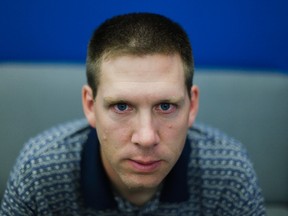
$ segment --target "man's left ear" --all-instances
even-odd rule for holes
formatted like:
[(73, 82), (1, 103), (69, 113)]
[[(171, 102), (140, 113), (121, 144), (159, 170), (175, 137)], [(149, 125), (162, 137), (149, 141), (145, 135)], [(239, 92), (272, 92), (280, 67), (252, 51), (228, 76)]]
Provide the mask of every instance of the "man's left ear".
[(199, 104), (199, 89), (198, 87), (193, 85), (191, 88), (191, 92), (189, 93), (191, 93), (190, 104), (189, 123), (188, 121), (189, 125), (187, 126), (191, 127), (195, 120), (198, 112)]

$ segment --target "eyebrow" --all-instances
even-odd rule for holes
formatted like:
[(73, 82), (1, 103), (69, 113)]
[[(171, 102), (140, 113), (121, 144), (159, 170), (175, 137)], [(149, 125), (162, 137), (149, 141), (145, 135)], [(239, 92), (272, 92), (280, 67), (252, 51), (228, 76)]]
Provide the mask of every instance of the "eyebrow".
[(129, 104), (129, 101), (125, 99), (113, 97), (106, 97), (102, 100), (104, 101), (104, 106), (110, 106), (112, 104), (122, 103), (126, 103)]
[[(104, 106), (111, 106), (109, 105), (120, 103), (133, 104), (133, 101), (128, 99), (124, 99), (123, 97), (116, 98), (118, 97), (114, 97), (108, 96), (110, 97), (104, 97), (103, 102), (104, 100)], [(168, 103), (181, 105), (184, 104), (185, 100), (184, 96), (176, 97), (174, 95), (174, 97), (163, 99), (156, 100), (157, 102), (157, 104), (164, 103)]]
[(180, 105), (184, 103), (185, 101), (184, 97), (178, 97), (180, 98), (173, 97), (169, 99), (167, 99), (159, 100), (159, 103), (167, 103), (176, 104)]

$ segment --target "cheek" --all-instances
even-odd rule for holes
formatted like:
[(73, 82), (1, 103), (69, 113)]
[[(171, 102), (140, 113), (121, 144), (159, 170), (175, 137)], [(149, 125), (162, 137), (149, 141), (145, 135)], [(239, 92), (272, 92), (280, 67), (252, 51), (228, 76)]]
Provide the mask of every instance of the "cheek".
[(165, 140), (171, 151), (175, 152), (177, 155), (177, 153), (182, 151), (186, 139), (188, 127), (188, 122), (187, 118), (183, 118), (181, 119), (174, 119), (174, 121), (172, 122), (167, 122), (165, 125), (165, 127), (161, 127), (160, 133), (163, 141)]
[(164, 135), (172, 138), (175, 137), (180, 138), (178, 137), (185, 136), (186, 138), (187, 131), (189, 126), (189, 122), (188, 115), (181, 115), (174, 119), (170, 121), (170, 120), (165, 122), (165, 121), (160, 123), (162, 126), (159, 128), (166, 134)]
[(125, 151), (127, 142), (127, 135), (126, 135), (124, 130), (123, 129), (115, 128), (111, 127), (113, 128), (108, 127), (110, 128), (103, 128), (98, 131), (100, 132), (97, 131), (100, 144), (101, 147), (102, 157), (107, 159), (103, 159), (110, 162), (111, 166), (115, 168), (121, 159), (122, 158), (126, 155)]
[(100, 137), (102, 141), (108, 141), (115, 138), (119, 140), (119, 139), (123, 139), (128, 132), (129, 130), (128, 126), (129, 124), (119, 121), (113, 119), (108, 112), (102, 109), (99, 108), (95, 111), (96, 115), (96, 129), (100, 140)]
[(105, 123), (99, 124), (96, 127), (96, 128), (98, 135), (99, 140), (101, 145), (114, 151), (117, 151), (122, 148), (127, 143), (129, 143), (130, 135), (130, 129), (128, 125), (128, 124), (123, 125), (118, 124), (118, 123), (106, 121)]

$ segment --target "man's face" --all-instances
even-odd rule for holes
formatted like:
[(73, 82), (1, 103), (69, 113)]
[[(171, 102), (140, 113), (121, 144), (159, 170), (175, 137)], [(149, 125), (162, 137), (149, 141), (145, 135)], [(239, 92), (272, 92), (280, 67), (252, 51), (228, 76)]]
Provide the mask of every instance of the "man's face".
[[(179, 55), (164, 55), (156, 54), (139, 57), (129, 56), (115, 57), (102, 63), (100, 82), (93, 107), (93, 118), (89, 122), (96, 128), (100, 144), (102, 161), (105, 169), (110, 179), (115, 187), (121, 190), (127, 190), (152, 189), (158, 186), (173, 167), (182, 152), (185, 142), (187, 129), (193, 122), (196, 114), (197, 100), (190, 100), (185, 84), (183, 66)], [(197, 90), (191, 92), (197, 97)]]

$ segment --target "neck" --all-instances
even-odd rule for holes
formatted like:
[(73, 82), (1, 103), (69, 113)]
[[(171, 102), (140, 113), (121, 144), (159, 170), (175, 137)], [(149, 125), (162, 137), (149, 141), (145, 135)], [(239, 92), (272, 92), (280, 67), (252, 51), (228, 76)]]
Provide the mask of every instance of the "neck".
[(121, 190), (117, 189), (114, 188), (119, 195), (127, 200), (133, 204), (137, 206), (142, 206), (146, 203), (153, 198), (153, 196), (157, 193), (158, 189), (159, 188), (154, 188), (148, 189), (146, 188), (130, 189)]

